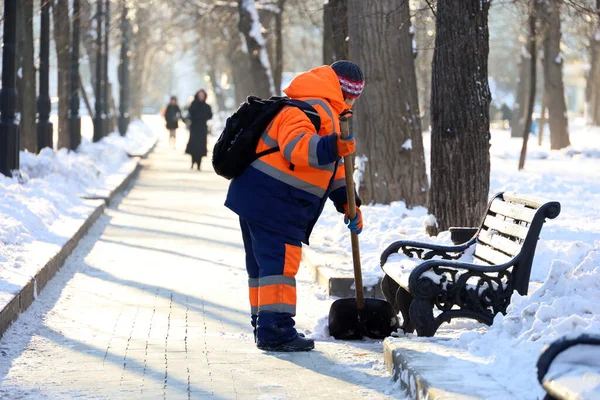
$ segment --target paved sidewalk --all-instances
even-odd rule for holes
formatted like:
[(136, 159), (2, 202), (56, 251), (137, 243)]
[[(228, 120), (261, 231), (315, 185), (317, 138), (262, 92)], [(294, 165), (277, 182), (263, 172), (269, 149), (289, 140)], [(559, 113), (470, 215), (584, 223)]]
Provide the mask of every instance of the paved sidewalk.
[[(189, 171), (188, 158), (162, 142), (148, 160), (133, 188), (122, 200), (109, 208), (29, 310), (21, 316), (0, 341), (0, 399), (120, 398), (217, 399), (359, 399), (383, 399), (401, 395), (397, 385), (392, 383), (383, 363), (381, 342), (342, 343), (326, 339), (317, 342), (316, 352), (297, 354), (266, 354), (255, 348), (249, 322), (243, 250), (235, 216), (222, 206), (227, 183), (210, 172)], [(312, 333), (317, 320), (327, 314), (330, 302), (305, 273), (299, 277), (299, 306), (298, 327)]]

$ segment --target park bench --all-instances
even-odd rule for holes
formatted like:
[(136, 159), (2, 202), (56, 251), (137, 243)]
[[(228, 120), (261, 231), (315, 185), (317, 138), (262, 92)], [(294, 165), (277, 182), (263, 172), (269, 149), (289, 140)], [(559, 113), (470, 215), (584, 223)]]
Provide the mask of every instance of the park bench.
[(538, 375), (538, 380), (547, 393), (545, 400), (564, 400), (587, 399), (600, 399), (600, 335), (583, 334), (576, 337), (564, 337), (557, 340), (547, 346), (540, 356), (537, 363)]
[[(480, 228), (450, 228), (453, 247), (413, 241), (398, 241), (390, 245), (381, 255), (381, 266), (386, 275), (382, 282), (382, 290), (386, 298), (398, 312), (402, 313), (404, 321), (402, 328), (406, 333), (416, 331), (419, 336), (433, 336), (441, 324), (456, 318), (470, 318), (491, 326), (495, 314), (505, 313), (515, 289), (521, 295), (527, 295), (533, 258), (541, 229), (547, 218), (554, 219), (559, 215), (561, 207), (559, 202), (550, 202), (506, 192), (497, 194), (490, 201)], [(407, 257), (414, 258), (413, 267), (406, 266), (412, 262)], [(467, 262), (463, 259), (470, 254), (473, 258)], [(406, 257), (399, 257), (398, 252)]]

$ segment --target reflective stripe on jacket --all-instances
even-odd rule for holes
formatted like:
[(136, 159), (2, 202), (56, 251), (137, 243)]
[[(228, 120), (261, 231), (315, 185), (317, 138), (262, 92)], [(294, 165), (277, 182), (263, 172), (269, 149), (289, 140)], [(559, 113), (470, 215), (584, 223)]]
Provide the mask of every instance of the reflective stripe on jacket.
[(327, 195), (333, 200), (339, 212), (346, 200), (343, 162), (337, 155), (336, 135), (339, 131), (339, 115), (348, 107), (344, 101), (339, 82), (335, 73), (329, 66), (323, 66), (297, 76), (285, 91), (289, 97), (305, 101), (313, 106), (321, 118), (321, 128), (319, 132), (314, 132), (314, 127), (304, 112), (294, 107), (284, 108), (266, 129), (256, 149), (257, 153), (278, 146), (280, 151), (264, 156), (252, 163), (242, 175), (231, 182), (226, 202), (226, 206), (248, 221), (254, 222), (285, 236), (307, 243), (313, 227), (322, 211)]

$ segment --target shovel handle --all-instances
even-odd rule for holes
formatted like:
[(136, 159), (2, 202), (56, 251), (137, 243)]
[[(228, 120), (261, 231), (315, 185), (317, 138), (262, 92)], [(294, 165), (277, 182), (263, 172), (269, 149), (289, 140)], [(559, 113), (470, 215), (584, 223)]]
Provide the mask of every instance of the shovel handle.
[[(351, 231), (351, 238), (352, 254), (354, 270), (355, 285), (357, 309), (360, 310), (364, 309), (365, 304), (363, 288), (358, 234)], [(352, 220), (356, 218), (356, 204), (353, 175), (354, 174), (353, 157), (350, 155), (344, 157), (344, 161), (347, 199), (349, 218)], [(349, 130), (349, 117), (345, 115), (340, 117), (341, 138), (346, 139), (350, 137)]]

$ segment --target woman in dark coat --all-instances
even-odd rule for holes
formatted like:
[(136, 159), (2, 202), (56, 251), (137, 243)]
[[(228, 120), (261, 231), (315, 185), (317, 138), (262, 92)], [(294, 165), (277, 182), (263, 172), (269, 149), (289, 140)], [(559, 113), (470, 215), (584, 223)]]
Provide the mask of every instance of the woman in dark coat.
[(202, 89), (197, 92), (195, 97), (188, 110), (188, 118), (191, 122), (190, 129), (190, 137), (186, 149), (186, 153), (191, 155), (192, 159), (192, 164), (191, 168), (193, 169), (195, 164), (197, 164), (197, 169), (200, 170), (202, 157), (207, 156), (207, 121), (212, 118), (212, 111), (210, 106), (206, 103), (207, 95), (206, 91)]
[(170, 142), (175, 142), (176, 136), (176, 131), (178, 127), (178, 121), (182, 116), (181, 111), (177, 103), (177, 99), (175, 96), (171, 96), (170, 102), (166, 108), (164, 116), (165, 117), (166, 127), (169, 131), (169, 136)]

